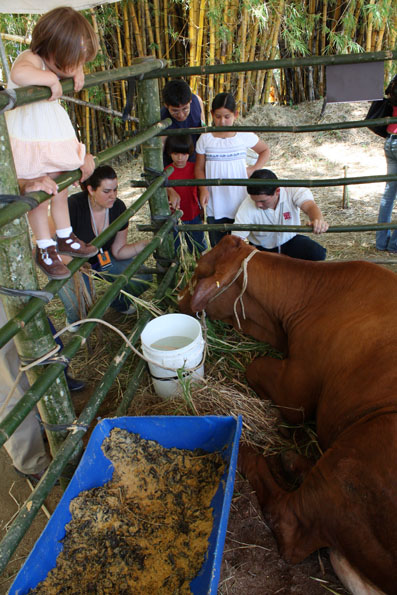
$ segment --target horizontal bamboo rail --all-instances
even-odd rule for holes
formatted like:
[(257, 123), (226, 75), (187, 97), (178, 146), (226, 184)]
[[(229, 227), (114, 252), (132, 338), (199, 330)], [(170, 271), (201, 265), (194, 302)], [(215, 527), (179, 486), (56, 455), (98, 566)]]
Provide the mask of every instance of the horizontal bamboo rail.
[(275, 133), (305, 133), (321, 131), (350, 129), (359, 128), (366, 128), (374, 126), (388, 125), (397, 122), (397, 117), (387, 117), (385, 118), (329, 123), (307, 125), (287, 126), (228, 126), (222, 127), (206, 126), (195, 128), (168, 129), (161, 133), (163, 136), (174, 136), (190, 134), (200, 134), (220, 131), (225, 132), (229, 131), (238, 132), (252, 132)]
[(190, 67), (180, 67), (164, 68), (160, 71), (154, 70), (144, 75), (144, 78), (156, 78), (161, 76), (175, 78), (183, 76), (189, 76), (209, 74), (230, 73), (244, 71), (266, 70), (288, 68), (311, 66), (322, 66), (342, 64), (367, 63), (379, 61), (392, 60), (397, 59), (397, 50), (392, 51), (371, 52), (367, 52), (352, 54), (344, 54), (328, 56), (313, 56), (262, 61), (209, 65), (205, 65)]
[(171, 187), (192, 186), (236, 186), (259, 187), (265, 186), (274, 187), (309, 187), (342, 186), (358, 184), (376, 183), (380, 182), (397, 180), (397, 174), (384, 174), (384, 175), (353, 177), (348, 178), (316, 179), (304, 179), (300, 180), (294, 179), (281, 179), (273, 180), (251, 179), (214, 179), (210, 178), (206, 179), (178, 180), (169, 180), (167, 185)]
[[(206, 224), (177, 224), (174, 229), (180, 231), (246, 231), (257, 231), (282, 232), (313, 233), (313, 227), (305, 225), (289, 225), (285, 226), (279, 225), (240, 224)], [(376, 223), (372, 224), (347, 225), (345, 226), (339, 225), (329, 227), (326, 233), (341, 233), (348, 232), (377, 231), (385, 229), (397, 229), (397, 223)], [(154, 231), (158, 229), (155, 225), (147, 224), (139, 224), (136, 228), (140, 231)]]
[[(95, 86), (101, 85), (107, 82), (127, 79), (133, 77), (142, 77), (144, 74), (154, 70), (159, 73), (166, 63), (164, 61), (150, 57), (145, 57), (141, 58), (136, 58), (133, 65), (109, 71), (102, 71), (89, 74), (85, 77), (84, 89)], [(47, 99), (51, 97), (51, 91), (49, 87), (33, 86), (27, 86), (15, 89), (16, 102), (15, 106), (19, 106)], [(60, 80), (64, 94), (74, 91), (74, 84), (72, 79)], [(7, 91), (0, 91), (0, 111), (7, 107), (9, 103), (9, 95)]]
[[(86, 429), (93, 421), (112, 384), (119, 372), (127, 357), (131, 354), (131, 350), (125, 343), (111, 362), (106, 375), (93, 393), (83, 411), (75, 423), (76, 429), (72, 431), (63, 443), (34, 491), (29, 497), (21, 508), (17, 516), (0, 544), (0, 574), (4, 570), (21, 540), (33, 521), (35, 516), (54, 485), (57, 479), (62, 473), (80, 441), (84, 435)], [(175, 274), (176, 265), (171, 265), (155, 293), (155, 300), (161, 299), (170, 285)], [(144, 314), (129, 338), (132, 344), (136, 343), (146, 320), (151, 316)], [(162, 230), (165, 234), (169, 232), (170, 224), (167, 222)]]

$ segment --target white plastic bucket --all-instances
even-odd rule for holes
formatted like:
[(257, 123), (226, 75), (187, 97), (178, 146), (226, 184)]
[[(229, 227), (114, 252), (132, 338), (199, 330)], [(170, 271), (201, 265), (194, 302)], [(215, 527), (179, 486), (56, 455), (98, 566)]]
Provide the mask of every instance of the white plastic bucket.
[[(205, 342), (202, 336), (201, 327), (197, 319), (184, 314), (175, 313), (163, 315), (150, 321), (145, 327), (141, 334), (142, 353), (148, 360), (149, 369), (156, 394), (163, 397), (170, 397), (182, 391), (176, 371), (180, 368), (194, 368), (199, 365), (203, 357)], [(203, 364), (191, 373), (184, 373), (184, 377), (204, 377), (204, 366)], [(159, 366), (165, 366), (172, 369), (165, 369)]]

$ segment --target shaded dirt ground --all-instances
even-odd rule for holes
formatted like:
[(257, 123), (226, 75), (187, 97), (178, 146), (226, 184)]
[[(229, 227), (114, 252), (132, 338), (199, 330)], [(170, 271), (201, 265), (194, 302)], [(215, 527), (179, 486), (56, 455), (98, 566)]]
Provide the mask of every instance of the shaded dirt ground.
[[(289, 566), (279, 557), (274, 540), (262, 517), (257, 500), (249, 484), (237, 474), (235, 489), (230, 515), (219, 588), (219, 595), (267, 595), (282, 594), (315, 595), (328, 592), (346, 593), (330, 568), (327, 552), (316, 553), (299, 565)], [(282, 178), (306, 179), (385, 174), (385, 164), (382, 139), (365, 129), (292, 135), (275, 133), (260, 136), (270, 145), (271, 157), (268, 166)], [(380, 198), (383, 191), (384, 183), (349, 186), (348, 194), (349, 209), (342, 209), (342, 187), (316, 188), (312, 192), (331, 226), (376, 222)], [(329, 259), (371, 259), (382, 263), (396, 271), (396, 259), (385, 253), (375, 252), (373, 232), (327, 234), (319, 239), (327, 247)], [(318, 121), (322, 105), (320, 101), (292, 107), (268, 106), (255, 108), (245, 120), (243, 124), (262, 125), (314, 124)], [(1, 508), (0, 513), (0, 531), (3, 536), (11, 519), (30, 491), (25, 481), (16, 475), (3, 448), (0, 452), (0, 471), (2, 478), (0, 485)], [(14, 576), (46, 523), (45, 514), (40, 512), (28, 534), (23, 540), (6, 572), (0, 578), (0, 595), (5, 594)], [(368, 108), (368, 103), (328, 105), (322, 121), (331, 122), (363, 119)], [(118, 167), (120, 184), (119, 196), (128, 202), (139, 196), (140, 191), (130, 187), (130, 179), (139, 179), (140, 165), (135, 159), (131, 167)], [(87, 381), (89, 390), (74, 397), (77, 411), (81, 409), (93, 387), (90, 382), (95, 370), (85, 361), (81, 364), (73, 364), (73, 373)], [(61, 328), (63, 321), (62, 307), (55, 301), (51, 314), (57, 322), (57, 329)], [(61, 490), (56, 487), (46, 504), (49, 512), (53, 512)], [(145, 212), (134, 217), (134, 223), (145, 221)], [(112, 407), (110, 403), (100, 414), (112, 415)], [(135, 225), (130, 224), (130, 236), (136, 237)], [(103, 334), (100, 343), (105, 343)]]

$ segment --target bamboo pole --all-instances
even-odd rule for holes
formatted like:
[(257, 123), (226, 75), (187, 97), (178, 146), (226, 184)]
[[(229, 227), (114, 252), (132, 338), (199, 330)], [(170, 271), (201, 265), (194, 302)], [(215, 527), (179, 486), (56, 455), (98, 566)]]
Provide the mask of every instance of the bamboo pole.
[(373, 13), (371, 9), (375, 2), (375, 0), (370, 0), (368, 5), (369, 9), (367, 13), (367, 30), (365, 46), (365, 50), (366, 52), (370, 52), (372, 48), (372, 41), (373, 19)]
[(137, 18), (136, 13), (133, 2), (129, 2), (128, 6), (131, 19), (134, 36), (137, 49), (138, 56), (143, 57), (144, 53), (139, 25)]
[[(175, 230), (186, 231), (238, 231), (253, 231), (280, 232), (314, 233), (312, 227), (307, 225), (271, 225), (249, 224), (176, 224)], [(326, 232), (328, 233), (372, 232), (387, 229), (397, 229), (397, 222), (379, 224), (375, 223), (371, 224), (346, 225), (330, 226)], [(156, 225), (139, 224), (137, 227), (139, 231), (156, 231)]]
[(203, 42), (204, 22), (205, 12), (206, 0), (200, 0), (199, 11), (198, 29), (197, 38), (196, 55), (195, 60), (195, 64), (201, 64), (202, 48)]
[(159, 0), (153, 0), (155, 23), (155, 34), (157, 46), (157, 54), (159, 58), (163, 58), (163, 53), (162, 48), (160, 30), (160, 4)]
[[(270, 60), (274, 60), (277, 50), (278, 38), (281, 25), (281, 21), (284, 14), (284, 0), (280, 0), (278, 6), (276, 15), (276, 19), (273, 27), (272, 40), (270, 52)], [(270, 91), (272, 80), (272, 73), (268, 72), (266, 75), (265, 87), (264, 90), (264, 101), (267, 103), (269, 100)]]
[[(242, 21), (241, 26), (241, 35), (240, 52), (240, 56), (243, 63), (246, 59), (245, 49), (246, 45), (246, 41), (248, 18), (248, 11), (246, 5), (244, 4), (242, 9), (242, 13), (241, 17)], [(237, 107), (240, 112), (244, 113), (245, 111), (243, 103), (243, 89), (245, 76), (245, 72), (241, 71), (238, 77), (237, 100)]]
[[(143, 373), (146, 369), (146, 360), (140, 359), (135, 369), (127, 388), (124, 392), (122, 400), (116, 412), (117, 416), (127, 415), (130, 404), (141, 379)], [(154, 297), (156, 301), (162, 297), (163, 297), (166, 288), (170, 287), (175, 275), (177, 267), (177, 263), (173, 263), (168, 270), (158, 288)], [(146, 310), (141, 316), (134, 333), (130, 340), (133, 345), (137, 343), (140, 337), (141, 332), (151, 318), (150, 312)]]
[(165, 55), (166, 61), (170, 59), (169, 33), (168, 20), (168, 1), (164, 0), (163, 5), (163, 28), (164, 32), (165, 50)]
[[(124, 50), (121, 39), (121, 34), (119, 23), (116, 30), (118, 53), (118, 60), (120, 68), (124, 66)], [(121, 88), (122, 102), (124, 106), (126, 103), (126, 96), (125, 81), (120, 81)], [(120, 21), (120, 18), (118, 5), (119, 4), (115, 3), (115, 10), (118, 24)], [(127, 130), (128, 126), (127, 121), (124, 126)], [(126, 65), (129, 65), (128, 60)]]
[(146, 19), (147, 27), (147, 31), (149, 39), (149, 46), (151, 55), (154, 57), (156, 56), (155, 47), (155, 43), (153, 34), (153, 30), (150, 15), (149, 6), (148, 1), (144, 3)]
[[(251, 70), (267, 70), (276, 69), (326, 65), (335, 64), (344, 64), (367, 63), (378, 61), (385, 61), (397, 59), (397, 50), (388, 50), (388, 51), (325, 56), (293, 57), (277, 60), (273, 60), (239, 63), (207, 65), (203, 65), (198, 67), (166, 68), (162, 69), (161, 76), (172, 77), (189, 76), (231, 72), (238, 72), (242, 69), (246, 71)], [(152, 71), (144, 75), (145, 79), (157, 78), (161, 72)]]
[[(387, 23), (386, 19), (382, 21), (382, 25), (378, 32), (377, 43), (376, 41), (375, 47), (375, 51), (381, 51), (382, 47), (383, 40), (386, 28), (386, 23)], [(385, 8), (385, 10), (388, 14), (390, 12), (391, 0), (387, 0)], [(390, 47), (394, 47), (392, 44)]]
[[(140, 128), (144, 129), (153, 125), (160, 120), (160, 108), (158, 80), (143, 80), (137, 82), (137, 97)], [(163, 155), (161, 139), (153, 137), (142, 143), (142, 151), (144, 167), (154, 171), (163, 172)], [(170, 213), (167, 194), (164, 188), (160, 188), (149, 202), (151, 214), (151, 218), (161, 218), (168, 217)], [(159, 259), (170, 260), (174, 254), (174, 244), (171, 237), (159, 247)]]
[[(253, 23), (249, 37), (250, 38), (249, 51), (249, 61), (252, 62), (255, 60), (255, 56), (259, 27), (259, 21), (257, 18)], [(252, 85), (252, 76), (253, 76), (250, 70), (247, 74), (247, 81), (245, 87), (243, 98), (243, 102), (247, 108), (249, 104), (249, 97)]]
[[(195, 45), (196, 39), (195, 20), (196, 0), (189, 0), (188, 7), (188, 37), (190, 42), (189, 51), (189, 65), (194, 68), (195, 65)], [(195, 92), (196, 82), (196, 78), (191, 78), (189, 82), (191, 88), (193, 93)]]
[[(8, 223), (2, 230), (0, 241), (0, 285), (19, 290), (39, 290), (35, 265), (32, 255), (28, 226), (26, 217), (22, 217)], [(43, 356), (56, 346), (44, 311), (40, 311), (15, 337), (15, 342), (18, 353), (22, 360), (35, 360)], [(38, 405), (41, 417), (46, 422), (52, 424), (65, 424), (73, 421), (75, 414), (64, 374), (56, 384), (51, 384)], [(0, 194), (18, 194), (18, 187), (15, 169), (4, 114), (0, 114), (0, 162), (2, 174), (0, 178)], [(1, 296), (8, 319), (12, 318), (24, 304), (28, 303), (29, 297)], [(51, 452), (54, 456), (66, 434), (62, 432), (57, 433), (49, 432), (48, 437)], [(32, 384), (41, 376), (42, 368), (33, 367), (26, 372), (29, 380)]]
[[(209, 63), (215, 63), (215, 0), (209, 0), (209, 13), (210, 11), (209, 20)], [(210, 74), (208, 78), (208, 99), (206, 113), (206, 121), (209, 122), (210, 120), (210, 115), (211, 107), (214, 96), (214, 75)]]

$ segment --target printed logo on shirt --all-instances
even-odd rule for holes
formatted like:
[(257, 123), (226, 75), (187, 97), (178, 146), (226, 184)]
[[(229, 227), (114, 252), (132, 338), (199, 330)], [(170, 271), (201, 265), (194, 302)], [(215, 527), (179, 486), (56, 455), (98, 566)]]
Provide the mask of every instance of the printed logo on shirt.
[(291, 218), (291, 213), (289, 212), (285, 212), (284, 211), (283, 216), (285, 220), (290, 220)]

